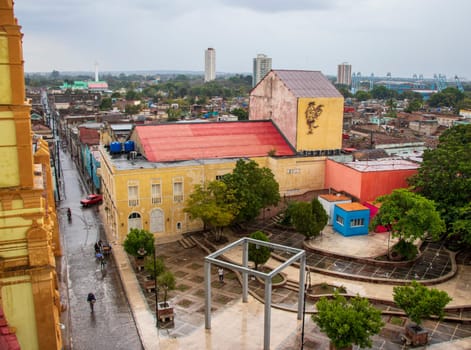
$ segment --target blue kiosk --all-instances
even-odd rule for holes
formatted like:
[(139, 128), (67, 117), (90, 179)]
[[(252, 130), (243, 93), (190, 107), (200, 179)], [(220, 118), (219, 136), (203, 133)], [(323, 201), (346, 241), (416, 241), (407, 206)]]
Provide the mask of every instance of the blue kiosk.
[(344, 203), (336, 204), (334, 208), (333, 221), (333, 226), (334, 230), (345, 236), (367, 235), (369, 232), (369, 222), (370, 210), (365, 206), (356, 202)]

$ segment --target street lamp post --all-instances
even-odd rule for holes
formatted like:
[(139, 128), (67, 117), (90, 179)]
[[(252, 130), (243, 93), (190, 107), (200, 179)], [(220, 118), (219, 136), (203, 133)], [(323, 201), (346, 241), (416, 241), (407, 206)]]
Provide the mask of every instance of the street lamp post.
[(303, 317), (302, 324), (301, 343), (301, 350), (305, 349), (304, 348), (305, 318), (306, 303), (307, 293), (310, 289), (311, 291), (311, 281), (310, 270), (306, 270), (306, 277), (304, 285), (304, 290), (303, 309)]
[(156, 265), (156, 258), (155, 245), (154, 248), (153, 252), (154, 270), (154, 279), (155, 285), (154, 283), (155, 294), (156, 312), (156, 327), (159, 328), (159, 316), (158, 297), (158, 288), (157, 284)]

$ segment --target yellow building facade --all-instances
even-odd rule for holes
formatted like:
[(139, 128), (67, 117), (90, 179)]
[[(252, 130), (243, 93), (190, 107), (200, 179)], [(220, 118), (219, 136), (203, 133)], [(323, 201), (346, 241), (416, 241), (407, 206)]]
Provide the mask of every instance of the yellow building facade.
[[(113, 234), (113, 239), (119, 242), (123, 242), (131, 228), (145, 229), (154, 234), (156, 238), (166, 237), (201, 230), (204, 225), (198, 220), (192, 220), (190, 216), (183, 211), (185, 203), (196, 184), (203, 184), (217, 179), (222, 175), (232, 172), (237, 160), (210, 160), (195, 162), (183, 162), (160, 167), (153, 167), (151, 163), (139, 160), (124, 167), (119, 165), (123, 160), (115, 161), (106, 149), (101, 147), (101, 173), (106, 223)], [(280, 187), (280, 195), (288, 197), (323, 188), (324, 181), (325, 157), (292, 157), (280, 158), (267, 156), (251, 158), (262, 167), (266, 167), (272, 170)]]
[(60, 299), (55, 268), (55, 255), (61, 255), (58, 224), (56, 216), (48, 145), (44, 140), (32, 138), (30, 115), (30, 106), (25, 103), (25, 93), (21, 33), (13, 12), (13, 2), (9, 0), (0, 0), (0, 301), (9, 325), (14, 329), (22, 350), (51, 349), (62, 349), (60, 325)]

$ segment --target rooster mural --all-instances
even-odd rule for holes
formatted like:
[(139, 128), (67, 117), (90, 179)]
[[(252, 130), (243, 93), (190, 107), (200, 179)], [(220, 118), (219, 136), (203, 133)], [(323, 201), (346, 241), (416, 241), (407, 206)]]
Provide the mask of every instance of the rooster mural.
[(306, 120), (309, 130), (307, 134), (312, 134), (314, 129), (318, 127), (318, 125), (315, 125), (316, 121), (319, 117), (322, 114), (324, 105), (321, 104), (316, 106), (316, 104), (314, 101), (310, 102), (309, 101), (308, 107), (307, 107), (305, 112)]

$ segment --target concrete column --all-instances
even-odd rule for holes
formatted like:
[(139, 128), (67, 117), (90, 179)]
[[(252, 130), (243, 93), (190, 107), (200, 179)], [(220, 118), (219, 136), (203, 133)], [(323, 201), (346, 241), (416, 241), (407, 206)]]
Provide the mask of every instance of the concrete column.
[(305, 254), (303, 254), (300, 259), (299, 276), (299, 285), (298, 306), (298, 312), (297, 319), (300, 320), (303, 318), (303, 311), (304, 299), (305, 287), (306, 265), (306, 258)]
[[(245, 303), (249, 302), (248, 301), (248, 273), (244, 271), (245, 272), (242, 272), (242, 301)], [(244, 240), (243, 247), (243, 252), (242, 263), (243, 267), (248, 268), (248, 242)]]
[(270, 348), (270, 340), (271, 318), (271, 306), (272, 286), (272, 282), (270, 277), (266, 277), (265, 280), (265, 296), (264, 300), (265, 304), (264, 317), (264, 350), (269, 350)]
[(205, 328), (207, 329), (211, 329), (211, 263), (207, 261), (206, 260), (204, 264), (205, 276)]

